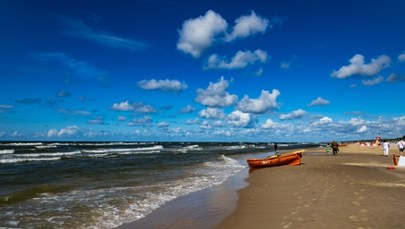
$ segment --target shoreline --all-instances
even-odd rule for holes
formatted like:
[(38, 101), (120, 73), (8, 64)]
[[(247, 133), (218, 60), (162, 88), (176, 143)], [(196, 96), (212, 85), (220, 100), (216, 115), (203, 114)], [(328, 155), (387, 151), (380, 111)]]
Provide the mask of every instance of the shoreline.
[(213, 228), (217, 225), (236, 209), (238, 195), (237, 191), (247, 186), (249, 184), (245, 181), (248, 175), (248, 167), (228, 179), (224, 183), (182, 196), (166, 203), (143, 218), (135, 221), (123, 224), (117, 227), (117, 229), (130, 229), (134, 228), (153, 229), (159, 228), (172, 229), (188, 228), (201, 229)]
[(401, 168), (390, 170), (386, 168), (393, 164), (392, 154), (397, 153), (397, 149), (391, 148), (390, 157), (383, 157), (382, 148), (361, 146), (356, 144), (350, 144), (341, 148), (338, 156), (326, 155), (325, 148), (310, 148), (305, 151), (302, 160), (302, 164), (298, 166), (284, 166), (259, 169), (249, 173), (249, 167), (243, 170), (222, 184), (180, 197), (167, 203), (143, 218), (133, 222), (123, 224), (117, 229), (142, 228), (162, 228), (173, 229), (190, 228), (199, 229), (213, 228), (217, 229), (250, 228), (368, 228), (398, 228), (402, 226), (401, 218), (405, 216), (405, 207), (399, 203), (405, 189), (405, 169)]

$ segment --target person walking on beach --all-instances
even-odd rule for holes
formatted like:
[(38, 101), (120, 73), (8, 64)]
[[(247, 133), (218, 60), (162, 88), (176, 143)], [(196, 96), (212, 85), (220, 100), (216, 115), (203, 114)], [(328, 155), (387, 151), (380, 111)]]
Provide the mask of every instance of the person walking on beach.
[(385, 140), (384, 140), (382, 145), (384, 152), (384, 156), (387, 157), (389, 153), (390, 145), (390, 143)]
[(326, 152), (329, 156), (330, 155), (331, 149), (329, 142), (326, 147)]
[(334, 140), (331, 144), (331, 148), (332, 148), (333, 155), (337, 155), (337, 154), (339, 150), (338, 146), (339, 148), (339, 146), (337, 142), (335, 141)]
[(277, 153), (278, 146), (277, 143), (274, 143), (274, 152)]
[(399, 150), (399, 154), (402, 155), (403, 150), (404, 152), (405, 144), (405, 143), (402, 139), (398, 141), (397, 144)]

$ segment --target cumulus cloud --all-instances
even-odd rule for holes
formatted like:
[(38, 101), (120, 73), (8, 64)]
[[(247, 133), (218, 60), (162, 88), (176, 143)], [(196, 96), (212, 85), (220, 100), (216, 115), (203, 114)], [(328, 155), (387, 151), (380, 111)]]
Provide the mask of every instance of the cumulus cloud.
[[(228, 34), (228, 23), (223, 19), (221, 15), (211, 10), (208, 10), (205, 15), (185, 21), (182, 26), (181, 30), (179, 30), (179, 39), (177, 45), (177, 49), (191, 55), (195, 58), (199, 58), (204, 51), (215, 43), (224, 42), (229, 42), (256, 34), (261, 33), (265, 33), (271, 26), (269, 19), (258, 16), (253, 10), (250, 15), (240, 17), (235, 20), (235, 24), (231, 32)], [(283, 20), (278, 17), (274, 17), (274, 21), (272, 18), (272, 24), (282, 24)]]
[(138, 86), (146, 90), (155, 90), (172, 91), (177, 92), (182, 91), (188, 88), (188, 85), (177, 80), (171, 80), (167, 79), (163, 80), (158, 80), (153, 79), (149, 80), (143, 80), (138, 82)]
[(378, 77), (377, 77), (373, 79), (367, 80), (363, 80), (362, 83), (364, 86), (372, 86), (382, 83), (384, 81), (384, 77), (380, 76)]
[(270, 129), (279, 127), (278, 126), (278, 124), (272, 120), (271, 119), (267, 119), (261, 126), (261, 128), (266, 129)]
[(114, 48), (124, 49), (132, 51), (136, 51), (145, 48), (149, 46), (149, 44), (143, 42), (128, 38), (124, 38), (107, 32), (101, 31), (96, 31), (82, 21), (77, 19), (70, 18), (64, 17), (59, 17), (60, 20), (67, 28), (63, 30), (62, 34), (68, 36), (74, 37), (82, 39), (104, 46)]
[(277, 89), (273, 89), (271, 94), (266, 90), (262, 90), (260, 97), (256, 99), (252, 99), (245, 95), (243, 99), (239, 102), (237, 106), (238, 110), (245, 112), (252, 113), (262, 113), (266, 112), (271, 109), (276, 108), (278, 107), (277, 98), (280, 94), (280, 93)]
[(322, 106), (330, 104), (330, 101), (327, 100), (321, 97), (319, 97), (317, 98), (311, 102), (308, 106), (310, 107), (315, 106)]
[(188, 106), (182, 108), (180, 111), (180, 113), (186, 114), (187, 113), (191, 113), (195, 111), (195, 108), (193, 106), (189, 105), (186, 105)]
[(130, 111), (134, 110), (134, 107), (130, 104), (128, 100), (120, 103), (114, 103), (111, 108), (112, 109), (118, 111)]
[(258, 16), (253, 10), (250, 15), (238, 17), (235, 21), (235, 25), (231, 34), (228, 35), (225, 39), (226, 41), (230, 41), (234, 40), (238, 38), (242, 38), (247, 37), (253, 34), (260, 33), (265, 33), (266, 31), (269, 27), (269, 20), (265, 18)]
[(251, 123), (251, 114), (242, 112), (242, 111), (237, 110), (228, 115), (228, 123), (234, 126), (239, 127), (246, 127), (250, 125)]
[(282, 120), (285, 120), (298, 119), (303, 117), (307, 112), (305, 110), (299, 109), (297, 110), (296, 110), (292, 112), (287, 114), (283, 114), (278, 117)]
[(228, 25), (226, 21), (218, 14), (211, 10), (208, 10), (206, 14), (195, 19), (190, 19), (184, 22), (182, 28), (179, 32), (180, 37), (177, 45), (177, 49), (189, 54), (196, 58), (200, 57), (202, 52), (213, 44), (215, 40), (218, 35), (225, 32)]
[(332, 123), (333, 123), (333, 119), (330, 118), (326, 116), (323, 117), (319, 119), (319, 120), (312, 123), (311, 125), (314, 126), (319, 126), (326, 125)]
[(203, 68), (210, 69), (238, 69), (247, 67), (249, 65), (257, 63), (257, 62), (264, 63), (266, 62), (268, 58), (268, 54), (264, 51), (258, 49), (253, 52), (249, 50), (245, 51), (238, 51), (233, 58), (229, 61), (222, 57), (222, 58), (215, 54), (214, 54), (209, 57), (205, 67)]
[(360, 54), (357, 54), (354, 56), (349, 60), (350, 64), (346, 66), (342, 66), (338, 71), (333, 71), (332, 76), (333, 77), (337, 78), (342, 79), (355, 75), (372, 76), (378, 73), (390, 65), (391, 60), (389, 56), (383, 55), (371, 60), (371, 63), (367, 64), (365, 63), (364, 56)]
[(102, 125), (100, 124), (105, 124), (104, 120), (104, 116), (99, 116), (95, 118), (88, 121), (87, 123), (90, 124), (97, 124)]
[(237, 96), (235, 95), (229, 94), (226, 90), (229, 86), (229, 82), (222, 77), (221, 77), (217, 83), (214, 83), (210, 82), (209, 86), (205, 89), (198, 89), (197, 92), (197, 96), (195, 100), (200, 103), (206, 106), (213, 107), (224, 107), (232, 105), (237, 101)]
[(149, 105), (148, 105), (141, 103), (131, 103), (127, 100), (120, 103), (114, 103), (111, 107), (112, 110), (121, 111), (132, 111), (142, 113), (152, 113), (156, 112), (155, 108)]
[(47, 136), (50, 137), (71, 137), (79, 133), (80, 129), (80, 128), (75, 125), (71, 126), (68, 126), (59, 130), (55, 129), (51, 129), (47, 132)]
[(167, 128), (171, 125), (170, 124), (164, 121), (160, 121), (162, 122), (157, 123), (157, 127), (160, 128)]
[(199, 114), (200, 116), (200, 117), (212, 119), (220, 119), (225, 117), (225, 114), (223, 110), (218, 108), (214, 108), (208, 107), (208, 108), (201, 110)]
[(398, 61), (401, 62), (405, 62), (405, 51), (403, 52), (402, 53), (398, 55)]

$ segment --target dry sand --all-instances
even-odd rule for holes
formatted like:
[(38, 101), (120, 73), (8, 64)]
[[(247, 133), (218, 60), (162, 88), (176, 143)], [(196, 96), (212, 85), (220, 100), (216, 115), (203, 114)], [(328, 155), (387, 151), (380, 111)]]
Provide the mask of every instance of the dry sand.
[(249, 186), (239, 191), (239, 197), (235, 211), (218, 225), (215, 229), (260, 228), (349, 228), (359, 229), (374, 228), (405, 228), (405, 168), (386, 169), (393, 164), (392, 153), (397, 153), (398, 149), (393, 145), (389, 157), (384, 157), (381, 148), (373, 147), (364, 147), (353, 144), (341, 147), (338, 156), (327, 156), (323, 149), (315, 149), (307, 150), (302, 159), (302, 165), (296, 166), (283, 166), (254, 170), (247, 179)]

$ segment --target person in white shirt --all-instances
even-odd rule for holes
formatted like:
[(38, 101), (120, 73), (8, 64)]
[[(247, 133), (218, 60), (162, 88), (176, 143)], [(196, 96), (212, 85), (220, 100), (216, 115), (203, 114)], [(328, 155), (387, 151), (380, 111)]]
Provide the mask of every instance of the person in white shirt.
[(405, 143), (402, 139), (398, 141), (397, 144), (399, 150), (399, 154), (402, 155), (403, 150), (404, 152), (405, 144)]
[(384, 150), (384, 156), (387, 157), (389, 153), (390, 146), (390, 142), (389, 144), (385, 139), (382, 145), (382, 146)]

